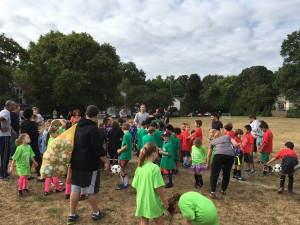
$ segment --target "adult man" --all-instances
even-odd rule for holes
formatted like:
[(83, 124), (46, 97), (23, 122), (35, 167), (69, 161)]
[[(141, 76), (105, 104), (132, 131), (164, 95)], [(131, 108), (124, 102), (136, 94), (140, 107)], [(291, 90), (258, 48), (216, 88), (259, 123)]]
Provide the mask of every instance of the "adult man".
[(134, 121), (139, 129), (141, 126), (142, 121), (146, 121), (146, 120), (149, 116), (150, 115), (146, 112), (146, 108), (145, 104), (141, 104), (140, 107), (140, 112), (138, 112), (135, 116)]
[[(211, 129), (213, 130), (217, 130), (222, 132), (223, 134), (223, 125), (221, 121), (219, 121), (219, 118), (217, 113), (212, 113), (211, 116)], [(211, 132), (210, 140), (212, 140), (213, 136)]]
[(8, 100), (5, 105), (5, 107), (0, 113), (0, 155), (1, 159), (0, 174), (0, 179), (9, 179), (10, 177), (7, 171), (10, 155), (10, 149), (11, 129), (11, 121), (10, 112), (14, 111), (16, 106), (16, 104), (14, 101)]
[(254, 155), (256, 158), (257, 150), (257, 141), (258, 135), (257, 137), (259, 130), (259, 122), (256, 117), (255, 115), (249, 115), (250, 124), (252, 131), (251, 129), (251, 133), (255, 140), (254, 143)]
[(77, 205), (80, 197), (80, 193), (88, 194), (89, 201), (92, 208), (92, 220), (96, 221), (104, 217), (104, 212), (100, 212), (98, 205), (97, 193), (99, 192), (100, 186), (100, 162), (104, 161), (104, 169), (108, 170), (109, 166), (109, 162), (103, 147), (103, 138), (100, 134), (99, 130), (97, 126), (98, 120), (98, 116), (99, 111), (96, 105), (89, 105), (86, 110), (86, 118), (81, 118), (78, 123), (76, 129), (74, 139), (74, 148), (71, 159), (72, 179), (72, 190), (70, 198), (70, 214), (67, 219), (68, 224), (74, 224), (79, 217), (79, 216), (76, 212)]
[(170, 113), (169, 112), (167, 108), (164, 108), (164, 114), (163, 119), (164, 117), (164, 122), (166, 125), (169, 124)]

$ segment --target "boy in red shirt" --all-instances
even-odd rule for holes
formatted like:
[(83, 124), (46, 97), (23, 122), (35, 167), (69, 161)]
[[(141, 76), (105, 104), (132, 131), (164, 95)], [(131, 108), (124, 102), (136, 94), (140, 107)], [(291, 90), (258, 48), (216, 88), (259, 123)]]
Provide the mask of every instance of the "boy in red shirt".
[(235, 132), (231, 129), (233, 129), (233, 127), (232, 123), (229, 123), (225, 125), (224, 128), (225, 130), (224, 135), (228, 135), (229, 136), (233, 139), (235, 138)]
[(202, 125), (202, 121), (200, 120), (196, 120), (194, 124), (195, 128), (195, 132), (188, 137), (189, 140), (190, 138), (190, 142), (194, 142), (192, 141), (196, 138), (199, 138), (202, 142), (202, 131), (201, 127)]
[(244, 162), (247, 163), (248, 169), (247, 169), (243, 171), (251, 175), (253, 175), (257, 172), (254, 169), (253, 153), (254, 147), (254, 138), (251, 133), (251, 127), (250, 125), (246, 125), (244, 128), (244, 134), (242, 138), (242, 144), (241, 146), (244, 153)]
[(277, 193), (281, 194), (284, 190), (284, 186), (286, 174), (288, 174), (289, 181), (288, 184), (288, 190), (291, 194), (293, 191), (293, 184), (294, 178), (293, 180), (293, 175), (295, 171), (294, 168), (298, 163), (298, 159), (297, 154), (293, 151), (294, 145), (292, 142), (286, 142), (285, 145), (286, 148), (280, 151), (269, 161), (265, 164), (267, 166), (274, 161), (279, 160), (277, 159), (282, 159), (282, 173), (280, 179), (280, 186)]
[[(269, 157), (271, 152), (272, 154), (273, 142), (273, 135), (271, 131), (270, 131), (267, 123), (265, 122), (261, 122), (260, 127), (263, 133), (263, 137), (261, 145), (258, 150), (261, 154), (261, 156), (260, 160), (263, 164), (269, 161)], [(267, 173), (268, 168), (270, 173), (273, 170), (271, 169), (273, 168), (264, 166), (263, 171), (264, 172), (260, 175), (264, 177)]]
[[(242, 141), (241, 139), (244, 133), (243, 132), (241, 129), (237, 129), (235, 132), (235, 137), (233, 138), (237, 143), (238, 144), (237, 148), (240, 150), (238, 155), (235, 156), (235, 160), (233, 170), (234, 168), (234, 173), (233, 178), (236, 178), (237, 180), (244, 181), (245, 179), (245, 178), (241, 176), (241, 168), (243, 156), (242, 146)], [(226, 124), (224, 128), (226, 129)]]
[(190, 154), (191, 146), (190, 142), (188, 138), (190, 136), (189, 129), (190, 128), (189, 124), (184, 124), (186, 123), (182, 124), (181, 129), (182, 129), (181, 132), (183, 138), (182, 145), (181, 149), (183, 157), (183, 167), (187, 168), (188, 167), (189, 167), (190, 158)]

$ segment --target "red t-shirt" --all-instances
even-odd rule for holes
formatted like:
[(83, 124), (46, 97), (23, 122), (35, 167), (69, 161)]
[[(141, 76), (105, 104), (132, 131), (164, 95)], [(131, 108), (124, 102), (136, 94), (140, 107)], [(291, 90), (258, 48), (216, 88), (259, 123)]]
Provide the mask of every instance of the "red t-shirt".
[(273, 135), (271, 131), (269, 130), (268, 129), (265, 133), (264, 131), (262, 143), (261, 146), (263, 146), (266, 142), (266, 146), (263, 148), (262, 152), (272, 153), (273, 141)]
[(190, 136), (189, 132), (185, 131), (182, 131), (181, 133), (183, 137), (182, 150), (183, 151), (190, 151), (190, 150), (192, 146), (190, 142), (191, 142), (190, 139), (186, 139)]
[(285, 156), (289, 156), (294, 157), (298, 159), (297, 154), (292, 149), (286, 148), (280, 151), (274, 156), (276, 159), (280, 158), (284, 158)]
[(228, 135), (229, 136), (233, 139), (235, 138), (235, 132), (231, 130), (232, 131), (226, 131), (225, 130), (224, 135)]
[(233, 139), (237, 142), (239, 148), (243, 153), (242, 144), (242, 140), (238, 137), (234, 137)]
[(194, 133), (192, 139), (199, 138), (202, 142), (202, 130), (199, 126), (199, 128), (196, 128)]
[(79, 121), (81, 117), (78, 117), (72, 116), (70, 120), (70, 121), (72, 124), (73, 126), (75, 122)]
[(180, 151), (182, 149), (183, 141), (184, 138), (181, 132), (178, 136), (177, 134), (176, 136), (180, 141), (180, 147), (181, 145)]
[(254, 138), (251, 133), (248, 133), (244, 135), (242, 139), (242, 143), (241, 148), (242, 146), (242, 151), (245, 153), (252, 153), (251, 150), (253, 151), (253, 148), (250, 147), (254, 144)]

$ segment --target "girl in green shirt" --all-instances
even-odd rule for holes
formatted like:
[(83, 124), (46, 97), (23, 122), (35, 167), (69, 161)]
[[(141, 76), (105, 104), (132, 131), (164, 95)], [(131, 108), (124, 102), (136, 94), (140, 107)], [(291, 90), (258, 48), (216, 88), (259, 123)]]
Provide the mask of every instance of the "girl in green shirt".
[(153, 143), (149, 142), (141, 149), (137, 169), (136, 169), (134, 178), (132, 182), (132, 186), (137, 190), (136, 203), (136, 211), (135, 215), (138, 217), (141, 217), (141, 225), (149, 225), (149, 219), (153, 219), (156, 225), (160, 225), (164, 224), (163, 212), (164, 214), (165, 209), (168, 209), (168, 203), (164, 195), (163, 190), (164, 182), (161, 175), (159, 167), (154, 163), (158, 157), (157, 150), (157, 146)]
[(30, 138), (28, 134), (26, 133), (22, 133), (15, 142), (16, 146), (18, 146), (13, 156), (12, 157), (12, 163), (10, 167), (10, 174), (14, 169), (16, 164), (16, 166), (17, 172), (20, 177), (19, 176), (18, 187), (18, 196), (22, 197), (24, 191), (24, 193), (29, 193), (28, 187), (28, 177), (30, 174), (30, 162), (31, 160), (36, 168), (38, 165), (34, 158), (35, 155), (31, 148), (29, 144), (30, 142)]

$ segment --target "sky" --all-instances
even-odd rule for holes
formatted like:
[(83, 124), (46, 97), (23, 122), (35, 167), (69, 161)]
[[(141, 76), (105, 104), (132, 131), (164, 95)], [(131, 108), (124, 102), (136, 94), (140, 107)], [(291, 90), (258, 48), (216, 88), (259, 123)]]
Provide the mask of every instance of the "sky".
[(0, 0), (0, 32), (13, 39), (26, 49), (30, 41), (37, 42), (40, 36), (45, 34), (52, 30), (57, 30), (65, 34), (76, 32), (88, 32), (99, 44), (108, 43), (115, 47), (121, 61), (126, 62), (131, 61), (135, 63), (138, 69), (144, 70), (148, 79), (154, 78), (158, 75), (165, 77), (171, 75), (177, 76), (196, 73), (203, 77), (210, 74), (229, 75), (239, 75), (243, 69), (253, 66), (262, 65), (273, 71), (282, 66), (283, 59), (280, 55), (281, 44), (292, 32), (300, 30), (300, 0), (138, 0), (44, 0), (40, 1), (32, 0)]

